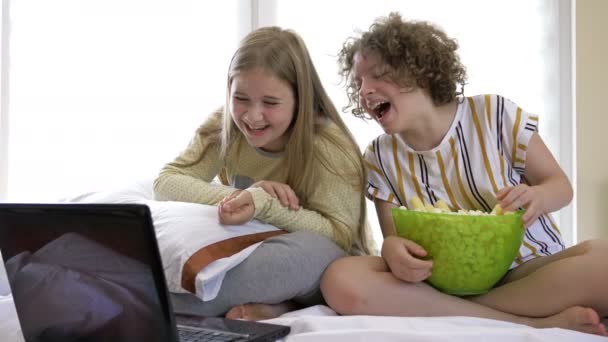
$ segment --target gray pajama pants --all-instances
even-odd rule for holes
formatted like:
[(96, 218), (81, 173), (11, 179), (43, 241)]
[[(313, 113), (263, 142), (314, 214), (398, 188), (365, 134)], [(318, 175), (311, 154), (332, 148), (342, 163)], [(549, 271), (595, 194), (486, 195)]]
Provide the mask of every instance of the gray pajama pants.
[(324, 271), (331, 262), (341, 257), (346, 256), (345, 252), (329, 239), (315, 233), (300, 231), (269, 238), (253, 251), (248, 258), (227, 273), (224, 279), (218, 296), (213, 300), (204, 302), (192, 294), (179, 294), (171, 293), (171, 300), (175, 313), (194, 314), (209, 316), (221, 316), (234, 307), (242, 304), (251, 303), (275, 304), (290, 300), (306, 306), (324, 303), (320, 290), (320, 279)]

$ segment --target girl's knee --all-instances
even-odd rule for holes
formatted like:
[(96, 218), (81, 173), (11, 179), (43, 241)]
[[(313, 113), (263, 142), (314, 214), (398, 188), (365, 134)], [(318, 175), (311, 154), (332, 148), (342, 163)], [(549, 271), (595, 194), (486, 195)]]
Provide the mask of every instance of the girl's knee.
[(344, 281), (350, 278), (349, 272), (348, 272), (350, 261), (353, 257), (344, 257), (336, 260), (329, 265), (324, 272), (321, 281), (321, 288), (323, 288), (325, 285), (328, 289), (341, 286)]
[(581, 248), (584, 250), (585, 264), (590, 268), (596, 283), (602, 288), (602, 293), (608, 285), (608, 268), (604, 265), (606, 260), (608, 259), (608, 240), (604, 239), (594, 239), (592, 240), (588, 240), (580, 243)]
[[(601, 264), (604, 265), (604, 261), (608, 259), (608, 239), (595, 239), (593, 240), (584, 241), (589, 245), (588, 250), (589, 250), (588, 254), (590, 255)], [(604, 270), (608, 271), (608, 268), (603, 267)]]
[(327, 237), (317, 233), (306, 231), (299, 231), (283, 235), (282, 237), (289, 240), (292, 244), (300, 246), (315, 246), (319, 248), (329, 249), (334, 250), (341, 250), (341, 248), (330, 239)]
[(335, 261), (327, 268), (321, 280), (321, 290), (327, 304), (335, 311), (340, 314), (349, 315), (360, 313), (366, 299), (365, 289), (361, 284), (366, 280), (361, 278), (361, 273), (356, 271), (354, 268), (361, 267), (360, 257), (347, 257)]
[(345, 251), (328, 238), (316, 233), (305, 231), (300, 231), (281, 235), (269, 239), (264, 242), (262, 246), (266, 248), (272, 248), (276, 253), (285, 256), (283, 257), (303, 258), (315, 264), (326, 263), (325, 267), (334, 260), (347, 255)]
[(584, 254), (585, 255), (589, 255), (595, 258), (600, 258), (604, 260), (608, 257), (608, 240), (604, 239), (594, 239), (590, 240), (587, 240), (579, 244)]

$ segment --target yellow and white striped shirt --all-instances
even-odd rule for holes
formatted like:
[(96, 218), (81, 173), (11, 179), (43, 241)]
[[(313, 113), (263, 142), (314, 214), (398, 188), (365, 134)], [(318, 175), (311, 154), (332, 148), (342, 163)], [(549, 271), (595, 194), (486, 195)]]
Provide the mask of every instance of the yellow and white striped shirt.
[[(523, 175), (526, 165), (526, 150), (533, 133), (538, 131), (538, 117), (524, 111), (513, 102), (499, 95), (479, 95), (465, 98), (458, 106), (457, 112), (449, 131), (438, 146), (428, 151), (415, 151), (398, 135), (381, 135), (368, 146), (365, 152), (368, 185), (367, 196), (372, 200), (379, 199), (401, 206), (409, 207), (411, 197), (417, 196), (425, 202), (433, 204), (442, 199), (454, 210), (460, 209), (490, 211), (497, 202), (496, 193), (504, 187), (517, 185), (524, 182)], [(555, 253), (565, 248), (559, 230), (550, 215), (546, 212), (526, 230), (523, 243), (511, 268), (534, 258)]]

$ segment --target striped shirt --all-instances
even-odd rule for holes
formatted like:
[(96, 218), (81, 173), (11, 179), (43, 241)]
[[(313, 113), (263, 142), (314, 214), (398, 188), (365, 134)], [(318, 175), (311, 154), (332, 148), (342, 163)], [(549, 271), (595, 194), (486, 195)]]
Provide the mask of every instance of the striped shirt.
[[(538, 131), (538, 117), (524, 111), (509, 99), (496, 95), (480, 95), (465, 98), (459, 105), (451, 127), (439, 145), (430, 151), (415, 151), (397, 134), (392, 135), (384, 134), (375, 139), (367, 148), (364, 155), (367, 172), (367, 195), (370, 200), (379, 199), (401, 206), (409, 207), (411, 198), (417, 195), (423, 202), (434, 204), (442, 198), (453, 210), (463, 209), (490, 212), (496, 203), (496, 193), (504, 187), (517, 185), (524, 182), (523, 176), (526, 165), (526, 150), (533, 133)], [(551, 216), (547, 213), (542, 215), (526, 230), (523, 243), (511, 268), (540, 256), (550, 255), (565, 248), (559, 230)]]

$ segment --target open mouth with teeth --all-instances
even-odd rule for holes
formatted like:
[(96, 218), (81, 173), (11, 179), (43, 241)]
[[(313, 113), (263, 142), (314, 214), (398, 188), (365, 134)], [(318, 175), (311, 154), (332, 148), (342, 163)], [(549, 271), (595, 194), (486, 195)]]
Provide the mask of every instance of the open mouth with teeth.
[(245, 122), (245, 127), (251, 134), (255, 135), (259, 135), (263, 133), (266, 129), (270, 127), (270, 125), (257, 126), (252, 126), (246, 123)]
[(380, 119), (390, 110), (391, 106), (392, 105), (388, 102), (380, 102), (373, 106), (372, 110), (376, 118)]

